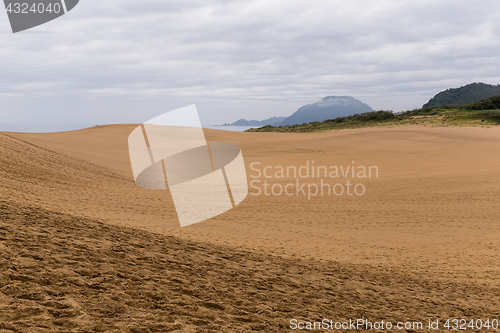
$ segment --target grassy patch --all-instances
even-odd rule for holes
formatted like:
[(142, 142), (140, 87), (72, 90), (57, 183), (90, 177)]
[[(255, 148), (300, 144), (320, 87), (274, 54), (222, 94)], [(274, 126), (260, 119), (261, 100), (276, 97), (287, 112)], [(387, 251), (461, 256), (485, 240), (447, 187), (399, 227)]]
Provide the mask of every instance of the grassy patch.
[(485, 100), (478, 101), (470, 105), (462, 106), (450, 106), (432, 107), (403, 112), (396, 114), (391, 111), (376, 111), (345, 117), (340, 117), (320, 122), (305, 123), (300, 125), (278, 126), (266, 126), (247, 130), (247, 132), (295, 132), (299, 133), (360, 128), (373, 127), (410, 125), (415, 124), (433, 126), (495, 126), (500, 124), (500, 96), (496, 96)]

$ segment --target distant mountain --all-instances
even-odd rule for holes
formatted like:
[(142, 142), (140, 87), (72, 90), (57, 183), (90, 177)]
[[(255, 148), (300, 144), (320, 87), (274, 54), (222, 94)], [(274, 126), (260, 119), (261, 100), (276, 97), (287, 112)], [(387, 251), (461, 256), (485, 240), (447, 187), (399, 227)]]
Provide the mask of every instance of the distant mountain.
[(466, 105), (474, 103), (480, 99), (486, 99), (500, 94), (500, 85), (493, 85), (482, 83), (472, 83), (458, 88), (448, 89), (439, 93), (429, 100), (429, 102), (423, 105), (423, 108), (448, 105)]
[(316, 103), (306, 105), (300, 108), (293, 114), (285, 119), (280, 123), (275, 125), (281, 126), (301, 124), (319, 121), (323, 121), (331, 119), (374, 111), (371, 107), (364, 103), (350, 96), (328, 96)]
[(224, 124), (224, 126), (261, 126), (272, 125), (276, 123), (279, 123), (285, 119), (287, 117), (274, 117), (260, 121), (256, 120), (249, 120), (241, 119), (233, 123), (229, 124)]

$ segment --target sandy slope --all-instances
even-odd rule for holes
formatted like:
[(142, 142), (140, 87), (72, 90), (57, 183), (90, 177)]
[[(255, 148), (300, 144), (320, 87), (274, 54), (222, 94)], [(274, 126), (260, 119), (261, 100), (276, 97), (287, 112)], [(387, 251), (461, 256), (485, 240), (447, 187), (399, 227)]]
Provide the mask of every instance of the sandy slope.
[[(256, 174), (250, 168), (251, 163), (259, 162), (261, 166), (303, 166), (308, 162), (328, 166), (378, 166), (379, 178), (351, 180), (366, 185), (365, 196), (317, 196), (308, 200), (307, 196), (250, 196), (236, 208), (210, 220), (183, 229), (179, 228), (171, 198), (163, 191), (149, 191), (135, 187), (128, 160), (127, 137), (134, 126), (103, 126), (75, 132), (48, 134), (0, 133), (0, 197), (4, 203), (2, 213), (9, 234), (25, 233), (23, 237), (0, 239), (11, 255), (23, 257), (23, 247), (29, 246), (30, 233), (40, 234), (44, 228), (76, 228), (79, 242), (86, 242), (89, 253), (99, 252), (99, 237), (124, 237), (124, 256), (137, 256), (132, 250), (135, 236), (150, 258), (169, 251), (157, 248), (169, 249), (174, 239), (178, 252), (201, 267), (210, 267), (220, 253), (230, 253), (232, 259), (212, 271), (224, 288), (235, 288), (230, 278), (223, 278), (237, 262), (234, 256), (241, 256), (246, 265), (257, 271), (270, 267), (265, 279), (292, 279), (297, 285), (282, 283), (280, 292), (265, 302), (252, 296), (257, 282), (249, 282), (253, 287), (239, 285), (242, 294), (234, 294), (234, 309), (257, 313), (236, 302), (251, 299), (254, 305), (270, 306), (256, 322), (266, 319), (264, 332), (294, 316), (315, 319), (331, 316), (354, 317), (359, 306), (364, 314), (384, 318), (439, 315), (487, 316), (496, 314), (489, 306), (498, 301), (499, 250), (500, 172), (500, 128), (442, 128), (412, 127), (376, 128), (312, 134), (240, 133), (206, 130), (208, 141), (227, 141), (239, 144), (243, 152), (249, 176)], [(319, 288), (322, 295), (335, 283), (329, 280), (332, 266), (353, 270), (351, 278), (363, 276), (364, 284), (356, 293), (342, 287), (322, 299), (336, 306), (318, 306), (305, 313), (299, 311), (306, 304), (295, 301), (289, 312), (278, 313), (275, 302), (293, 297), (305, 297), (312, 286)], [(46, 254), (52, 270), (60, 268), (70, 271), (57, 273), (59, 280), (78, 273), (64, 258), (76, 254), (70, 235), (64, 242), (50, 241), (51, 247)], [(152, 272), (158, 277), (150, 288), (163, 288), (163, 299), (183, 294), (161, 278), (161, 263), (153, 269), (144, 262), (134, 263), (135, 268)], [(79, 297), (86, 310), (72, 316), (75, 327), (92, 327), (96, 314), (90, 310), (97, 294)], [(21, 303), (24, 298), (7, 290), (17, 283), (42, 283), (12, 279), (4, 261), (0, 269), (14, 281), (0, 286), (0, 304), (6, 296)], [(224, 308), (220, 326), (228, 330), (254, 327), (230, 316), (229, 308)], [(369, 299), (356, 300), (370, 282), (378, 284), (388, 281), (384, 293), (375, 288)], [(395, 293), (402, 293), (398, 309), (376, 300)], [(129, 313), (117, 316), (124, 327), (145, 324)], [(200, 289), (206, 277), (195, 279), (180, 267), (171, 268)], [(175, 325), (175, 318), (183, 318), (181, 332), (200, 325), (174, 312), (169, 323)], [(55, 320), (44, 307), (45, 299), (31, 301), (38, 304), (41, 316), (53, 324)], [(187, 316), (214, 322), (196, 314), (204, 307), (195, 302)], [(290, 261), (313, 273), (306, 276), (288, 268)], [(110, 257), (104, 254), (85, 263), (86, 269)], [(114, 260), (114, 270), (134, 270), (131, 266)], [(34, 266), (20, 266), (26, 276), (34, 275), (36, 260)], [(296, 180), (272, 178), (267, 181), (285, 185)], [(212, 290), (202, 297), (215, 299), (222, 291)], [(144, 317), (149, 315), (149, 297), (144, 296)], [(159, 234), (135, 233), (120, 227), (129, 227)], [(424, 311), (419, 302), (437, 297)], [(76, 294), (85, 290), (85, 284), (70, 287)], [(252, 263), (253, 257), (268, 258), (265, 264)], [(96, 221), (116, 225), (101, 232), (103, 226)], [(108, 274), (104, 268), (99, 268), (96, 278)], [(25, 231), (26, 220), (37, 225)], [(329, 179), (330, 184), (341, 183), (346, 179)], [(228, 297), (218, 296), (217, 302), (229, 302)], [(340, 303), (345, 305), (344, 312), (335, 312)], [(197, 246), (196, 252), (187, 244), (214, 244)], [(120, 325), (111, 319), (102, 325)], [(112, 295), (112, 287), (107, 285), (105, 294)], [(318, 183), (320, 179), (307, 179), (307, 183)], [(340, 279), (335, 269), (332, 279)], [(54, 231), (50, 237), (63, 237)], [(16, 251), (8, 244), (19, 244)], [(109, 254), (109, 243), (102, 253)], [(18, 227), (10, 225), (14, 219)]]
[(325, 318), (339, 322), (359, 318), (397, 323), (407, 321), (427, 323), (428, 318), (498, 318), (500, 301), (499, 288), (451, 281), (438, 281), (433, 277), (414, 275), (402, 269), (375, 267), (283, 258), (204, 243), (196, 243), (109, 225), (87, 219), (21, 206), (9, 201), (1, 201), (0, 206), (0, 332), (245, 332), (249, 331), (278, 332), (288, 331), (290, 319), (319, 322)]

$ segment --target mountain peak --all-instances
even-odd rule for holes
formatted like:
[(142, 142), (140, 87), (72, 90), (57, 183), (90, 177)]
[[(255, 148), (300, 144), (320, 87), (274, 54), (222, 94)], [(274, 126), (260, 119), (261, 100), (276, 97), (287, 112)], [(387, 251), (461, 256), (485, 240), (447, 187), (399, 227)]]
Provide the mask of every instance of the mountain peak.
[(333, 105), (348, 105), (353, 102), (358, 101), (357, 100), (350, 96), (328, 96), (316, 103), (319, 107), (327, 107)]
[(370, 112), (374, 110), (366, 104), (350, 96), (328, 96), (318, 101), (318, 102), (306, 105), (300, 108), (293, 114), (278, 125), (293, 125), (319, 121), (323, 121), (329, 119), (333, 119), (339, 117), (349, 116), (358, 113)]

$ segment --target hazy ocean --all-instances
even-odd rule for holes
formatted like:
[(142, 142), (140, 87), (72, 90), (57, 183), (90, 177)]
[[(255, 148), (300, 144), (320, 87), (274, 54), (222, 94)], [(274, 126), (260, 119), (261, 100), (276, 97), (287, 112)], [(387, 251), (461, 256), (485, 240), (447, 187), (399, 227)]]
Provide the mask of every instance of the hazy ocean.
[(250, 128), (253, 128), (250, 126), (202, 126), (205, 128), (220, 130), (234, 131), (238, 132), (242, 132)]
[[(64, 123), (0, 123), (0, 131), (18, 132), (31, 133), (44, 133), (57, 132), (70, 131), (82, 129), (90, 127), (95, 126), (95, 124), (86, 124)], [(252, 127), (249, 126), (204, 126), (204, 128), (232, 131), (242, 132)]]

